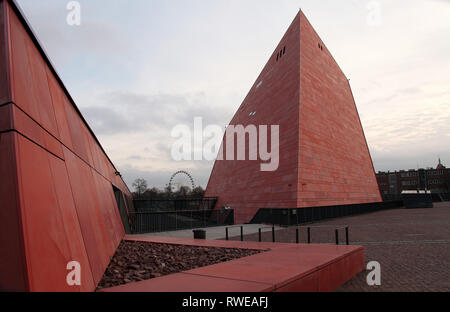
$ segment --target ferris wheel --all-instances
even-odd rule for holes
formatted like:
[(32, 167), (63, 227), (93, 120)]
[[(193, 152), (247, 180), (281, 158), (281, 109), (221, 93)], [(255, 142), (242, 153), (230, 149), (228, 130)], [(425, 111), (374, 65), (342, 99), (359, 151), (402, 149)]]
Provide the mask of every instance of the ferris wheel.
[(195, 186), (194, 181), (192, 177), (187, 171), (182, 170), (176, 172), (171, 176), (168, 187), (171, 192), (174, 184), (178, 185), (178, 187), (180, 187), (184, 185), (180, 182), (175, 183), (175, 178), (179, 176), (183, 176), (187, 177), (188, 181), (190, 184), (191, 190), (195, 190)]

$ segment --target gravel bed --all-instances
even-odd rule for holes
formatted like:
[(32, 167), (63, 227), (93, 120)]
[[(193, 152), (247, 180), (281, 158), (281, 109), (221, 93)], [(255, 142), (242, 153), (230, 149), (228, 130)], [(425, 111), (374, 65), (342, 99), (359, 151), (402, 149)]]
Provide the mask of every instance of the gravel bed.
[(235, 249), (208, 247), (201, 247), (152, 243), (140, 242), (122, 241), (118, 248), (97, 289), (107, 288), (135, 282), (142, 281), (184, 271), (229, 261), (257, 254), (263, 251), (257, 250)]

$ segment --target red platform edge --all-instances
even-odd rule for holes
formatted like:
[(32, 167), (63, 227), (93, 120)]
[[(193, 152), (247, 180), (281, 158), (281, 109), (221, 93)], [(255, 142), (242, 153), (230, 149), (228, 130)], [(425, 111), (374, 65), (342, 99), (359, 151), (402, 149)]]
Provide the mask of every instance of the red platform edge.
[(263, 253), (218, 264), (182, 272), (144, 281), (98, 290), (102, 292), (329, 292), (335, 290), (361, 272), (364, 268), (364, 248), (360, 246), (315, 245), (275, 243), (266, 243), (208, 240), (199, 240), (138, 235), (125, 237), (125, 241), (134, 241), (194, 246), (267, 250)]

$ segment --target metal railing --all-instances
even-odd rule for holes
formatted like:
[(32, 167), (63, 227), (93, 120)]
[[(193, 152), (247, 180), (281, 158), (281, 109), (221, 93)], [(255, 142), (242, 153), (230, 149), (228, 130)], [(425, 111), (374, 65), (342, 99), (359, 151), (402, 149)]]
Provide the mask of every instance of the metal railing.
[(272, 224), (284, 226), (290, 226), (304, 224), (321, 221), (327, 219), (337, 218), (386, 210), (399, 208), (403, 206), (403, 201), (396, 201), (394, 202), (386, 202), (350, 205), (329, 206), (302, 208), (285, 209), (279, 208), (264, 208), (259, 210), (251, 222), (253, 224)]
[(244, 226), (242, 225), (239, 225), (235, 226), (230, 226), (225, 228), (225, 238), (228, 242), (229, 238), (229, 230), (233, 228), (240, 228), (240, 240), (243, 241), (244, 241)]
[(131, 214), (130, 218), (132, 221), (132, 232), (135, 234), (141, 234), (191, 229), (202, 227), (210, 227), (234, 224), (234, 210), (231, 209), (227, 210), (193, 210), (179, 211), (157, 212), (136, 212)]
[(171, 199), (148, 199), (150, 200), (142, 199), (144, 200), (138, 199), (134, 200), (134, 207), (136, 212), (163, 212), (182, 211), (209, 210), (213, 210), (215, 206), (217, 201), (217, 197), (206, 197), (202, 198), (193, 198)]
[(276, 241), (275, 226), (271, 226), (270, 228), (269, 226), (267, 227), (259, 228), (258, 231), (258, 241), (261, 242), (262, 242), (262, 230), (265, 229), (271, 229), (272, 235), (272, 242), (275, 243)]
[[(433, 202), (439, 202), (450, 201), (450, 193), (436, 193), (432, 191), (432, 194)], [(402, 195), (400, 194), (384, 194), (383, 196), (383, 200), (386, 202), (393, 201), (397, 201), (402, 200)]]
[[(306, 230), (306, 244), (312, 244), (312, 229), (314, 229), (315, 239), (314, 244), (332, 244), (333, 240), (332, 236), (334, 233), (334, 241), (336, 245), (341, 245), (340, 234), (343, 230), (345, 237), (345, 244), (350, 245), (349, 230), (349, 226), (323, 226), (296, 227), (294, 235), (296, 244), (301, 244), (300, 235), (300, 230)], [(271, 240), (274, 244), (276, 241), (276, 229), (273, 225), (258, 228), (258, 242), (263, 242), (263, 229), (270, 229), (271, 235)], [(243, 224), (238, 226), (225, 227), (225, 239), (230, 241), (230, 229), (236, 228), (240, 228), (240, 240), (245, 241), (244, 230)], [(281, 241), (286, 243), (291, 242), (292, 228), (279, 229), (286, 233), (281, 233)], [(247, 241), (255, 241), (254, 232), (248, 234)]]

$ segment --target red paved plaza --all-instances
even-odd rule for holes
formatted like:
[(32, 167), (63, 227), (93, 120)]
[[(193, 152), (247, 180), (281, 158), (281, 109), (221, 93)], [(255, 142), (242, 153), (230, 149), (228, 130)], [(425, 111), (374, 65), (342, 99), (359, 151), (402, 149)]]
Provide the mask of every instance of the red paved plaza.
[[(335, 228), (349, 226), (350, 245), (361, 245), (365, 247), (365, 262), (378, 261), (381, 265), (381, 286), (371, 287), (367, 285), (366, 280), (368, 272), (364, 271), (337, 291), (431, 291), (450, 291), (450, 202), (444, 203), (435, 203), (435, 209), (418, 209), (412, 210), (398, 209), (320, 222), (301, 227), (300, 232), (300, 242), (307, 242), (306, 227), (310, 225), (312, 243), (326, 243), (331, 244), (335, 243)], [(295, 242), (295, 227), (276, 232), (276, 242)], [(345, 244), (345, 232), (342, 228), (339, 233), (341, 243)], [(272, 237), (271, 232), (263, 234), (263, 241), (271, 241)], [(258, 234), (245, 236), (245, 240), (258, 240)]]

